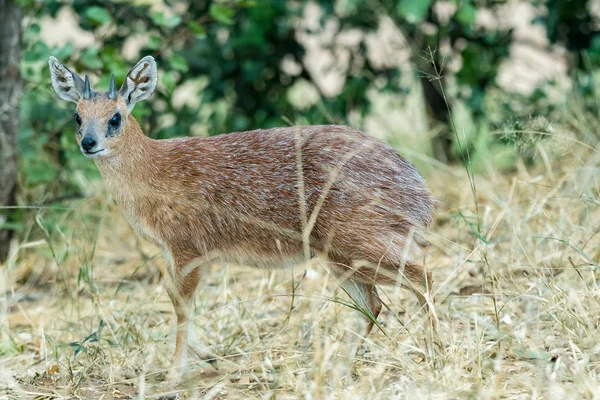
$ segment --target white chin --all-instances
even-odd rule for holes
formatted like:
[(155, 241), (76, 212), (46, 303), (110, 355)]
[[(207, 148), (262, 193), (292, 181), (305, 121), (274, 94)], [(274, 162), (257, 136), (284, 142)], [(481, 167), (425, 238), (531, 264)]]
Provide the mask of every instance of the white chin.
[(93, 153), (91, 153), (83, 151), (82, 152), (86, 158), (94, 159), (103, 157), (107, 155), (109, 153), (104, 149)]

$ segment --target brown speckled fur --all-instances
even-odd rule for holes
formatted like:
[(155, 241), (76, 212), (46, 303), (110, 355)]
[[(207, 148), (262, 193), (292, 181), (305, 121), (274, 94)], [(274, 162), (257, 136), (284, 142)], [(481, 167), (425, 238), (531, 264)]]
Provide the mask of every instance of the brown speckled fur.
[[(201, 278), (199, 265), (208, 262), (231, 262), (259, 267), (278, 268), (303, 260), (303, 227), (314, 218), (308, 237), (311, 252), (323, 256), (335, 277), (377, 316), (382, 306), (376, 291), (376, 284), (395, 284), (400, 269), (407, 278), (405, 285), (414, 291), (423, 304), (427, 301), (424, 295), (431, 287), (431, 275), (415, 262), (415, 256), (424, 230), (431, 221), (435, 202), (418, 171), (387, 144), (355, 130), (341, 126), (303, 126), (234, 133), (206, 138), (190, 137), (156, 141), (145, 136), (136, 120), (129, 114), (127, 102), (120, 96), (113, 100), (100, 93), (95, 98), (78, 100), (77, 111), (83, 121), (81, 131), (101, 129), (118, 110), (124, 115), (120, 133), (102, 139), (109, 156), (94, 159), (105, 183), (129, 222), (138, 234), (165, 249), (172, 261), (171, 276), (175, 285), (168, 287), (178, 319), (178, 330), (174, 363), (179, 366), (185, 362), (189, 303)], [(302, 187), (304, 191), (305, 221), (301, 209)], [(202, 263), (190, 266), (198, 258)], [(79, 144), (83, 135), (77, 134)], [(367, 333), (373, 328), (369, 322)]]

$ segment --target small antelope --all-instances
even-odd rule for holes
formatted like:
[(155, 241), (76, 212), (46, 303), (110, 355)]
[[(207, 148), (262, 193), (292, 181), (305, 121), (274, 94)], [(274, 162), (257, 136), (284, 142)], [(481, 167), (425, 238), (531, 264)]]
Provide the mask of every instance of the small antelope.
[(108, 93), (92, 91), (87, 75), (84, 80), (53, 57), (49, 59), (52, 85), (59, 98), (76, 103), (76, 139), (83, 154), (95, 162), (107, 187), (136, 233), (164, 249), (170, 261), (168, 292), (177, 318), (176, 348), (172, 361), (178, 372), (185, 366), (188, 347), (188, 324), (192, 299), (201, 277), (201, 265), (208, 263), (231, 263), (267, 268), (281, 268), (317, 255), (322, 258), (330, 273), (368, 315), (366, 334), (370, 332), (383, 305), (375, 290), (377, 284), (394, 284), (400, 276), (404, 287), (413, 290), (422, 304), (427, 304), (432, 286), (431, 274), (414, 261), (424, 231), (432, 219), (434, 201), (423, 179), (415, 168), (388, 145), (353, 129), (341, 126), (303, 126), (241, 132), (211, 137), (188, 137), (156, 141), (145, 136), (131, 112), (136, 103), (149, 97), (157, 86), (157, 67), (153, 57), (143, 57), (129, 72), (118, 92), (113, 74)]

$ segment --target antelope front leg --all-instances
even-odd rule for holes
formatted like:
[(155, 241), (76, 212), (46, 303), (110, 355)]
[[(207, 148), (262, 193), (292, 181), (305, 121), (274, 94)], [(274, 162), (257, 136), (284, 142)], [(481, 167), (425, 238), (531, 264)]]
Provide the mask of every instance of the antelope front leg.
[(199, 281), (200, 275), (200, 265), (194, 264), (194, 257), (182, 257), (174, 254), (173, 258), (172, 273), (165, 276), (166, 288), (173, 305), (177, 321), (176, 340), (175, 352), (172, 361), (172, 368), (169, 373), (169, 380), (178, 380), (185, 369), (187, 361), (189, 326), (189, 321), (191, 310), (191, 303)]

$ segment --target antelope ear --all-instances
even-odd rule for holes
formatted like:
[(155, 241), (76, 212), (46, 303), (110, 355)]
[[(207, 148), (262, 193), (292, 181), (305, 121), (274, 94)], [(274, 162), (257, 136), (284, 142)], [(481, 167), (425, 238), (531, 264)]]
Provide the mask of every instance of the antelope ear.
[(158, 79), (156, 62), (152, 56), (146, 56), (139, 61), (128, 73), (124, 82), (119, 92), (126, 102), (130, 112), (136, 103), (147, 98), (152, 94), (156, 87)]
[(71, 101), (76, 103), (79, 99), (83, 97), (84, 87), (84, 81), (75, 73), (71, 71), (57, 60), (54, 56), (49, 57), (49, 66), (52, 84), (54, 90), (59, 97), (64, 100)]

